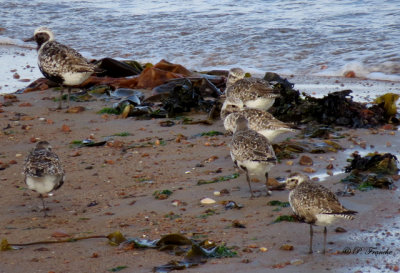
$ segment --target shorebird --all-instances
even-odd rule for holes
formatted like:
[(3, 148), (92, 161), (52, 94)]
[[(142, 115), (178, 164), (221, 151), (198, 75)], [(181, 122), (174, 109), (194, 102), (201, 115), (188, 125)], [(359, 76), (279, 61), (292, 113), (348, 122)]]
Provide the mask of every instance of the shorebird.
[(62, 103), (62, 98), (65, 85), (68, 89), (68, 99), (67, 97), (68, 109), (70, 104), (70, 99), (71, 87), (82, 83), (88, 79), (96, 70), (96, 65), (90, 63), (79, 53), (75, 50), (54, 40), (54, 33), (48, 27), (39, 27), (34, 32), (33, 37), (25, 40), (25, 42), (34, 41), (37, 43), (38, 57), (38, 65), (40, 70), (45, 77), (61, 86), (61, 94), (58, 108), (61, 109)]
[(289, 202), (291, 207), (294, 212), (301, 220), (310, 225), (310, 237), (309, 254), (312, 254), (313, 225), (324, 226), (324, 243), (323, 254), (325, 254), (326, 248), (327, 226), (332, 224), (337, 220), (341, 218), (344, 219), (352, 220), (357, 212), (352, 210), (346, 209), (339, 201), (336, 195), (331, 191), (322, 185), (312, 182), (308, 176), (300, 173), (293, 173), (286, 180), (286, 189), (290, 189), (289, 198)]
[(267, 110), (274, 104), (275, 98), (279, 96), (279, 91), (274, 90), (270, 84), (266, 80), (250, 77), (245, 77), (245, 74), (243, 70), (239, 68), (230, 69), (227, 81), (227, 85), (225, 93), (226, 99), (222, 107), (222, 111), (229, 105), (234, 105), (241, 109), (246, 108), (253, 108), (263, 110)]
[(250, 176), (265, 177), (267, 185), (268, 181), (268, 173), (272, 167), (276, 165), (277, 161), (273, 148), (267, 138), (253, 130), (248, 128), (248, 120), (242, 116), (236, 120), (236, 129), (230, 144), (230, 151), (231, 157), (235, 165), (246, 173), (246, 177), (252, 197), (254, 196), (251, 186)]
[(258, 132), (268, 138), (271, 143), (277, 143), (281, 141), (285, 138), (293, 136), (299, 132), (299, 128), (291, 124), (286, 123), (276, 119), (273, 115), (268, 112), (262, 110), (246, 108), (242, 110), (231, 113), (225, 117), (224, 122), (224, 126), (226, 131), (234, 133), (236, 126), (236, 121), (239, 117), (244, 116), (248, 121), (248, 127), (253, 130)]
[(63, 185), (64, 179), (64, 171), (59, 158), (52, 150), (50, 144), (46, 141), (39, 141), (27, 157), (24, 166), (25, 182), (30, 190), (37, 191), (42, 201), (44, 216), (48, 216), (47, 215), (43, 194), (46, 194), (58, 189)]

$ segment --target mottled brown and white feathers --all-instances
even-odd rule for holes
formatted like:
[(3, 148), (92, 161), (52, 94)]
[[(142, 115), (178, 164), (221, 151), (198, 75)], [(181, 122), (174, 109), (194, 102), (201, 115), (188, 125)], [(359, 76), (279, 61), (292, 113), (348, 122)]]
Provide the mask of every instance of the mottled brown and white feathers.
[(241, 169), (247, 172), (251, 175), (261, 176), (265, 176), (270, 170), (278, 162), (274, 151), (268, 139), (255, 131), (248, 128), (246, 118), (240, 117), (237, 121), (237, 127), (230, 144), (230, 151), (233, 162)]
[(222, 107), (223, 110), (229, 105), (235, 105), (241, 109), (246, 108), (253, 108), (263, 110), (268, 110), (272, 106), (274, 102), (276, 97), (280, 95), (278, 91), (274, 90), (270, 84), (266, 80), (250, 77), (244, 77), (245, 75), (244, 71), (239, 68), (235, 68), (230, 70), (228, 77), (227, 86), (225, 93), (226, 99)]
[(340, 203), (336, 195), (331, 191), (322, 185), (312, 182), (308, 176), (296, 173), (289, 176), (286, 181), (286, 188), (290, 190), (289, 197), (289, 202), (295, 214), (306, 223), (324, 226), (330, 225), (337, 219), (342, 218), (351, 220), (357, 212), (346, 208)]
[(224, 120), (224, 126), (226, 131), (234, 133), (236, 126), (236, 122), (239, 117), (244, 116), (248, 121), (248, 127), (253, 130), (259, 133), (268, 138), (271, 143), (275, 143), (280, 141), (287, 137), (289, 137), (298, 133), (299, 133), (299, 128), (291, 124), (285, 123), (277, 119), (270, 113), (262, 110), (246, 108), (242, 110), (230, 113)]
[(61, 187), (64, 181), (64, 171), (59, 158), (52, 150), (50, 144), (46, 141), (41, 141), (36, 144), (34, 149), (30, 152), (26, 159), (24, 167), (25, 181), (29, 188), (41, 194), (48, 193)]
[(54, 34), (48, 27), (40, 27), (35, 30), (33, 38), (29, 39), (36, 41), (38, 53), (38, 62), (39, 68), (45, 77), (52, 81), (62, 85), (71, 86), (78, 85), (85, 81), (89, 76), (95, 72), (96, 68), (94, 64), (89, 63), (87, 59), (83, 57), (80, 53), (73, 49), (54, 40)]

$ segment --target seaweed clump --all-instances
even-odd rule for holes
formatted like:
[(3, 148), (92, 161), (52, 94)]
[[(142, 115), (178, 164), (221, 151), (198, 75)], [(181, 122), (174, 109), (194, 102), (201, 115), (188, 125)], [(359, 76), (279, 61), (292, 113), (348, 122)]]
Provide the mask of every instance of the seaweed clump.
[(398, 174), (399, 169), (397, 165), (398, 160), (395, 156), (389, 153), (382, 154), (376, 153), (371, 153), (362, 158), (358, 153), (353, 153), (353, 158), (348, 166), (345, 167), (345, 172), (351, 174), (341, 181), (348, 184), (353, 188), (363, 191), (368, 190), (373, 188), (390, 189), (393, 187), (393, 180), (391, 176)]
[(300, 92), (294, 89), (292, 84), (286, 80), (280, 79), (280, 76), (271, 77), (271, 73), (266, 73), (264, 79), (270, 82), (274, 83), (274, 89), (279, 90), (281, 96), (275, 100), (273, 107), (269, 111), (278, 119), (286, 122), (307, 123), (313, 121), (327, 125), (335, 125), (356, 128), (369, 128), (381, 125), (386, 124), (389, 120), (393, 122), (393, 113), (386, 111), (384, 102), (368, 107), (365, 104), (353, 101), (351, 94), (352, 90), (346, 90), (333, 92), (321, 98), (316, 98), (302, 92), (303, 98), (300, 96)]

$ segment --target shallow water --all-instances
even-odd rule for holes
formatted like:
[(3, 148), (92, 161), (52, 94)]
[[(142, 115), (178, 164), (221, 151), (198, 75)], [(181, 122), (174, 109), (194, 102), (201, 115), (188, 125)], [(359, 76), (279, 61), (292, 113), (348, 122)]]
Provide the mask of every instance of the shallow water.
[[(0, 31), (0, 44), (22, 45), (21, 40), (32, 35), (34, 29), (39, 26), (46, 25), (54, 30), (57, 40), (75, 48), (88, 57), (100, 58), (105, 57), (125, 58), (154, 63), (162, 59), (185, 65), (189, 68), (201, 70), (239, 66), (253, 72), (273, 71), (289, 75), (341, 75), (348, 70), (354, 70), (358, 76), (396, 81), (400, 81), (400, 60), (397, 49), (400, 39), (399, 29), (400, 23), (399, 17), (400, 7), (395, 0), (338, 1), (260, 0), (246, 2), (229, 0), (217, 1), (206, 0), (200, 1), (183, 0), (178, 2), (154, 0), (145, 2), (125, 0), (121, 1), (98, 0), (74, 1), (62, 1), (39, 0), (19, 1), (1, 1), (2, 26), (5, 30)], [(4, 53), (0, 51), (0, 62), (5, 63)]]

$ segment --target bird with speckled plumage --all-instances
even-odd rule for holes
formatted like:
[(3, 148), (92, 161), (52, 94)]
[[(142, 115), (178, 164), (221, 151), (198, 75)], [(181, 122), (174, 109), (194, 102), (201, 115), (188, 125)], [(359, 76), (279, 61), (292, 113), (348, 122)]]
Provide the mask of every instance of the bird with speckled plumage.
[(45, 204), (43, 197), (44, 194), (47, 194), (60, 188), (64, 182), (64, 171), (60, 160), (56, 153), (53, 152), (50, 144), (46, 141), (41, 141), (36, 144), (34, 149), (30, 152), (25, 161), (24, 168), (25, 182), (29, 189), (38, 192), (42, 201), (44, 216), (47, 216)]
[(265, 177), (267, 185), (268, 181), (268, 174), (272, 167), (276, 165), (277, 159), (274, 151), (268, 139), (255, 131), (248, 128), (248, 120), (242, 116), (236, 120), (236, 129), (230, 144), (230, 152), (232, 160), (237, 167), (245, 172), (248, 185), (251, 193), (251, 197), (255, 197), (252, 190), (250, 176)]
[(237, 111), (235, 111), (227, 115), (224, 119), (224, 126), (226, 131), (230, 133), (234, 133), (236, 126), (236, 121), (240, 116), (244, 116), (248, 120), (248, 124), (249, 128), (263, 135), (268, 138), (271, 143), (277, 143), (284, 140), (286, 138), (294, 136), (300, 132), (300, 128), (292, 124), (286, 123), (281, 121), (277, 119), (271, 114), (269, 112), (257, 109), (251, 109), (248, 108)]
[(234, 105), (240, 109), (249, 108), (264, 110), (268, 110), (273, 104), (276, 98), (280, 96), (279, 91), (273, 89), (271, 85), (266, 81), (262, 79), (251, 77), (245, 77), (245, 72), (240, 68), (232, 68), (229, 72), (227, 80), (227, 85), (225, 93), (226, 98), (223, 104), (222, 109), (223, 110), (229, 105)]
[(306, 175), (298, 173), (290, 174), (286, 181), (286, 189), (290, 190), (289, 197), (289, 202), (292, 209), (299, 219), (310, 225), (310, 238), (309, 253), (312, 254), (313, 225), (324, 226), (324, 245), (323, 252), (325, 255), (326, 249), (327, 226), (332, 224), (339, 219), (343, 219), (352, 220), (357, 212), (346, 208), (340, 203), (336, 195), (331, 191), (325, 187), (314, 182)]
[(45, 77), (61, 86), (61, 92), (58, 109), (62, 109), (62, 98), (65, 86), (68, 88), (68, 95), (67, 101), (69, 109), (70, 101), (71, 87), (82, 84), (85, 81), (96, 71), (97, 66), (91, 63), (78, 52), (72, 48), (55, 41), (53, 32), (48, 27), (39, 27), (34, 32), (33, 37), (25, 40), (25, 42), (34, 41), (37, 43), (38, 57), (38, 65), (40, 70)]

